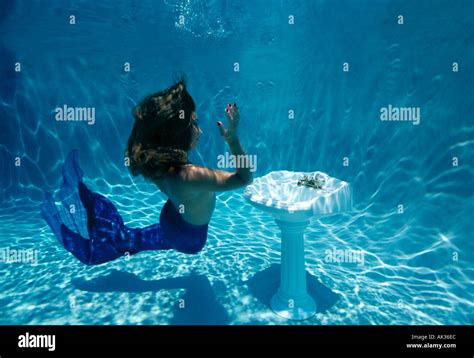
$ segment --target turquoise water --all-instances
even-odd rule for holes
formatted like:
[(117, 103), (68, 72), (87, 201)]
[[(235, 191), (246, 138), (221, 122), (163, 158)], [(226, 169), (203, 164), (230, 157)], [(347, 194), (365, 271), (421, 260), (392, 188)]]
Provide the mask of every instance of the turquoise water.
[[(0, 253), (31, 249), (32, 256), (19, 262), (0, 262), (0, 324), (403, 324), (473, 324), (474, 200), (474, 119), (473, 115), (474, 5), (473, 1), (305, 1), (240, 2), (170, 1), (136, 1), (72, 1), (53, 4), (25, 1), (3, 1), (0, 10), (0, 117), (1, 198), (0, 219)], [(309, 291), (319, 305), (316, 316), (303, 322), (288, 321), (273, 314), (268, 302), (278, 286), (280, 250), (279, 230), (271, 217), (251, 207), (242, 197), (243, 189), (217, 195), (216, 210), (210, 224), (208, 242), (201, 254), (189, 256), (174, 252), (145, 252), (96, 267), (84, 266), (61, 247), (38, 213), (44, 190), (57, 190), (61, 182), (60, 167), (69, 151), (77, 147), (87, 186), (112, 200), (129, 226), (156, 224), (166, 197), (144, 179), (131, 177), (124, 165), (123, 152), (132, 124), (131, 107), (145, 95), (169, 85), (176, 73), (187, 73), (189, 89), (196, 102), (203, 134), (191, 161), (215, 168), (218, 156), (227, 150), (214, 125), (228, 102), (237, 102), (241, 109), (241, 139), (248, 153), (258, 156), (257, 177), (274, 170), (321, 171), (352, 184), (354, 195), (354, 211), (313, 221), (306, 232), (306, 256)], [(96, 108), (96, 123), (55, 121), (54, 109), (64, 105)], [(420, 108), (421, 123), (380, 121), (380, 108), (389, 106)], [(363, 250), (364, 263), (328, 261), (328, 250)], [(21, 64), (21, 72), (13, 71), (16, 62)], [(126, 62), (130, 63), (131, 72), (123, 71)], [(294, 25), (288, 24), (288, 16), (294, 15)], [(288, 110), (294, 110), (294, 119), (288, 119)], [(404, 18), (403, 26), (397, 23), (400, 13)], [(453, 62), (459, 63), (458, 73), (453, 71)], [(348, 62), (349, 72), (343, 72), (343, 63)], [(70, 25), (70, 15), (74, 15), (77, 23)]]

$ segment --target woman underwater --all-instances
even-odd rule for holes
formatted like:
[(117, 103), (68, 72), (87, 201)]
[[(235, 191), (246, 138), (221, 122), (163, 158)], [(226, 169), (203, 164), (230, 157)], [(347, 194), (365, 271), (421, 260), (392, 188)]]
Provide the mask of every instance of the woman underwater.
[[(129, 164), (128, 168), (134, 176), (142, 175), (146, 179), (154, 183), (169, 198), (161, 211), (159, 223), (143, 228), (128, 228), (112, 202), (100, 194), (90, 191), (82, 181), (83, 172), (79, 166), (77, 150), (71, 151), (62, 168), (64, 181), (60, 191), (61, 200), (64, 206), (58, 210), (51, 195), (46, 193), (41, 209), (41, 214), (65, 248), (84, 264), (97, 265), (111, 261), (125, 255), (130, 255), (146, 250), (164, 250), (173, 249), (186, 254), (195, 254), (205, 246), (209, 222), (215, 207), (215, 192), (232, 190), (249, 184), (253, 178), (249, 168), (240, 167), (233, 173), (199, 166), (188, 162), (188, 152), (195, 148), (202, 132), (199, 127), (193, 99), (187, 91), (185, 82), (181, 80), (169, 88), (145, 97), (132, 113), (135, 119), (125, 154)], [(227, 129), (221, 122), (216, 122), (221, 135), (228, 144), (233, 155), (245, 155), (238, 134), (240, 115), (236, 103), (228, 105), (225, 110), (228, 121)]]

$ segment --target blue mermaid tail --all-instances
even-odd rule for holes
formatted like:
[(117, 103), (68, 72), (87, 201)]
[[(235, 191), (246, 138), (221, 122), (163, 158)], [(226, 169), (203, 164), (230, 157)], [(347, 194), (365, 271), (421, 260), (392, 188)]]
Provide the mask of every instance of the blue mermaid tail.
[(60, 191), (62, 206), (58, 209), (51, 194), (45, 192), (45, 198), (40, 208), (42, 216), (50, 227), (60, 243), (80, 261), (89, 265), (95, 265), (109, 262), (127, 254), (132, 255), (145, 250), (165, 250), (174, 249), (181, 252), (191, 254), (199, 252), (205, 244), (207, 236), (208, 225), (193, 225), (185, 222), (170, 200), (163, 206), (160, 216), (160, 222), (143, 228), (130, 228), (125, 225), (118, 211), (111, 201), (101, 194), (92, 192), (82, 181), (83, 172), (78, 163), (78, 150), (73, 150), (68, 156), (62, 168), (63, 182)]
[(41, 206), (41, 212), (42, 216), (52, 229), (59, 242), (63, 243), (61, 232), (61, 226), (63, 223), (67, 226), (72, 228), (85, 238), (89, 239), (87, 228), (87, 217), (83, 206), (80, 200), (78, 192), (78, 183), (82, 181), (83, 172), (78, 163), (78, 154), (77, 150), (72, 150), (62, 167), (63, 182), (59, 194), (62, 204), (58, 209), (55, 204), (52, 194), (45, 192), (45, 199)]

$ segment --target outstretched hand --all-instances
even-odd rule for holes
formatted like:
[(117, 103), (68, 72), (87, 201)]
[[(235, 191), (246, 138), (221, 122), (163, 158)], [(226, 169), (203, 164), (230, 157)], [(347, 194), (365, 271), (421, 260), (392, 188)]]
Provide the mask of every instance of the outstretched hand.
[(229, 103), (225, 110), (228, 122), (228, 129), (225, 128), (222, 122), (218, 121), (217, 124), (221, 135), (226, 142), (230, 143), (238, 139), (238, 128), (240, 120), (240, 114), (238, 109), (236, 103), (233, 104)]

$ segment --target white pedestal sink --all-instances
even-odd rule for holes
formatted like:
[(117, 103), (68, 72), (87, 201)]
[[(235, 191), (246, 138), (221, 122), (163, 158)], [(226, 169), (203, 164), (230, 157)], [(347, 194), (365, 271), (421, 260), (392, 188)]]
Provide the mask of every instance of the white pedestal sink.
[[(245, 190), (244, 197), (255, 207), (272, 215), (281, 231), (281, 278), (280, 287), (271, 300), (271, 307), (274, 312), (283, 317), (295, 320), (304, 320), (314, 315), (316, 311), (316, 304), (307, 292), (304, 252), (304, 231), (312, 218), (333, 214), (350, 209), (352, 205), (351, 189), (348, 183), (331, 177), (321, 172), (305, 172), (273, 171), (266, 175), (255, 179)], [(310, 177), (317, 176), (325, 182), (320, 189), (297, 185), (298, 180), (302, 179), (304, 175)]]

